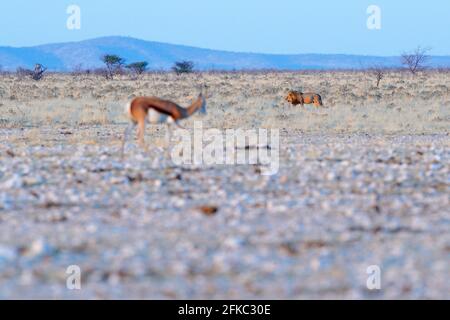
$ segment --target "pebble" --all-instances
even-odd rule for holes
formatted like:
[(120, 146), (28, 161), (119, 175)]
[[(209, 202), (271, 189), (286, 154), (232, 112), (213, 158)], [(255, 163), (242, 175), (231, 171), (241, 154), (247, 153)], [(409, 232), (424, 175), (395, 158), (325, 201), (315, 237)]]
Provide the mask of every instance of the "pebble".
[[(424, 298), (446, 298), (450, 291), (448, 250), (450, 241), (449, 192), (450, 141), (447, 135), (415, 136), (306, 135), (287, 132), (291, 142), (280, 144), (280, 169), (276, 176), (264, 176), (253, 166), (175, 166), (164, 157), (163, 148), (154, 148), (147, 155), (130, 143), (124, 163), (117, 155), (117, 146), (72, 144), (33, 147), (8, 145), (14, 150), (14, 158), (0, 151), (0, 298), (54, 298), (52, 288), (57, 288), (59, 298), (73, 298), (65, 286), (65, 271), (69, 265), (79, 265), (82, 272), (82, 289), (76, 298), (161, 298), (174, 291), (179, 299), (246, 297), (266, 299), (366, 297), (367, 268), (372, 265), (381, 266), (384, 288), (376, 297), (390, 299)], [(105, 127), (101, 133), (118, 132), (118, 127)], [(25, 283), (28, 291), (20, 290)]]
[(8, 246), (2, 245), (0, 243), (0, 266), (4, 263), (10, 262), (14, 261), (17, 257), (17, 250)]

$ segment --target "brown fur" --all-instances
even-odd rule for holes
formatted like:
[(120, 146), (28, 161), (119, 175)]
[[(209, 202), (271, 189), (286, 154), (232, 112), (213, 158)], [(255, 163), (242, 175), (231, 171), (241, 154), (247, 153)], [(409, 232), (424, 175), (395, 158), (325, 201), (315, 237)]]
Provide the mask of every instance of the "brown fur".
[(192, 105), (187, 108), (181, 107), (173, 102), (168, 100), (164, 100), (156, 97), (138, 97), (132, 100), (130, 110), (130, 116), (133, 122), (137, 122), (144, 121), (147, 116), (149, 109), (153, 109), (172, 118), (176, 123), (177, 121), (188, 117), (191, 115), (201, 107), (204, 100), (203, 96), (201, 93), (198, 98)]
[(287, 97), (284, 99), (293, 105), (297, 105), (302, 104), (300, 105), (304, 106), (304, 104), (314, 104), (314, 106), (318, 107), (323, 106), (322, 99), (320, 95), (315, 93), (304, 93), (297, 91), (295, 91), (291, 90), (290, 92), (289, 90)]

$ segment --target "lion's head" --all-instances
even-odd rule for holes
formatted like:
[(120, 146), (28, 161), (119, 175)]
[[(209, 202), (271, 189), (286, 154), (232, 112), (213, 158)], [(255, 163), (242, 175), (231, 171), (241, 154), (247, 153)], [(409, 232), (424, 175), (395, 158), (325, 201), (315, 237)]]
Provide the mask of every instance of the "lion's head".
[(301, 103), (301, 93), (300, 93), (296, 91), (291, 91), (293, 90), (289, 91), (285, 99), (288, 102), (292, 104), (296, 105)]

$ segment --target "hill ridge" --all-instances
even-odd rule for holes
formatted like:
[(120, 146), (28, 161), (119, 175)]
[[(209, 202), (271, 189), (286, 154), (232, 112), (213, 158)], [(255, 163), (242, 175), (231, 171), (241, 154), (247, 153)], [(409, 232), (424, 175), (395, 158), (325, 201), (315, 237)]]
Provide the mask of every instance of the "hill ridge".
[[(140, 61), (148, 61), (150, 70), (168, 70), (176, 60), (192, 60), (198, 70), (234, 70), (257, 69), (292, 70), (358, 69), (365, 68), (375, 65), (381, 65), (387, 67), (400, 67), (400, 56), (381, 56), (346, 54), (326, 54), (314, 53), (292, 54), (275, 54), (219, 50), (176, 44), (144, 40), (127, 36), (105, 36), (102, 37), (77, 41), (56, 43), (25, 47), (0, 46), (0, 64), (4, 70), (12, 71), (19, 67), (31, 67), (38, 62), (45, 65), (52, 71), (69, 71), (80, 65), (84, 68), (97, 68), (103, 66), (99, 56), (106, 54), (117, 54), (126, 59), (127, 62)], [(431, 56), (428, 65), (431, 67), (450, 67), (450, 56)]]

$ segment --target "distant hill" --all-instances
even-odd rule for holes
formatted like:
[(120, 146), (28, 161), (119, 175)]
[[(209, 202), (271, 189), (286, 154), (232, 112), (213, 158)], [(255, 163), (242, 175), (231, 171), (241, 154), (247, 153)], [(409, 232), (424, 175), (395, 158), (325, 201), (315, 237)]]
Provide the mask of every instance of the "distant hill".
[[(129, 62), (138, 61), (148, 61), (150, 70), (165, 70), (170, 68), (176, 60), (190, 60), (194, 62), (197, 69), (206, 70), (216, 69), (221, 70), (266, 69), (288, 70), (357, 69), (375, 65), (380, 65), (388, 67), (400, 67), (400, 57), (385, 57), (335, 54), (307, 54), (285, 55), (231, 52), (205, 49), (193, 47), (140, 40), (128, 37), (104, 37), (84, 41), (17, 48), (13, 47), (0, 47), (0, 65), (6, 70), (14, 70), (18, 67), (31, 67), (38, 62), (43, 64), (53, 71), (69, 71), (80, 65), (84, 68), (95, 68), (103, 65), (98, 58), (104, 54), (116, 54), (124, 58)], [(430, 67), (450, 67), (450, 56), (432, 56), (428, 62)]]

